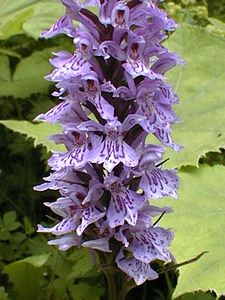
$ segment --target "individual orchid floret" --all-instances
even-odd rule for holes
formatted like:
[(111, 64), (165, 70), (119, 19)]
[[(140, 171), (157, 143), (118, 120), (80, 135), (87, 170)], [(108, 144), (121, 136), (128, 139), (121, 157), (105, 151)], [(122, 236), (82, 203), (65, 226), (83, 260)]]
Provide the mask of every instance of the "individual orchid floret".
[(65, 153), (66, 152), (55, 152), (52, 156), (48, 161), (49, 166), (54, 170), (60, 170), (66, 167), (72, 167), (78, 169), (83, 168), (86, 164), (88, 161), (89, 148), (88, 147), (88, 140), (84, 133), (77, 130), (72, 130), (74, 131), (70, 131), (65, 134), (61, 135), (55, 135), (50, 137), (51, 140), (58, 144), (59, 143), (64, 143), (66, 147), (69, 151)]
[(68, 234), (61, 237), (60, 238), (48, 241), (48, 244), (51, 245), (58, 246), (59, 250), (64, 251), (66, 251), (72, 247), (77, 246), (75, 247), (80, 247), (81, 245), (81, 237), (80, 237), (75, 234), (71, 233), (72, 234)]
[(111, 20), (110, 20), (113, 26), (113, 27), (122, 28), (129, 28), (129, 18), (130, 12), (128, 7), (125, 3), (124, 1), (119, 1), (114, 7), (112, 11), (111, 12)]
[(50, 38), (63, 33), (67, 35), (72, 37), (76, 35), (76, 31), (73, 25), (72, 19), (68, 16), (66, 15), (62, 17), (47, 31), (42, 32), (41, 37), (48, 38)]
[(82, 86), (84, 90), (83, 97), (84, 97), (84, 101), (88, 101), (93, 104), (94, 104), (101, 117), (106, 120), (112, 121), (115, 119), (114, 116), (114, 110), (113, 106), (108, 103), (102, 96), (102, 92), (106, 92), (111, 93), (115, 91), (115, 89), (111, 82), (105, 82), (102, 84), (99, 83), (96, 73), (92, 71), (85, 75), (81, 77), (82, 85)]
[(123, 253), (122, 250), (117, 257), (116, 262), (119, 268), (124, 272), (131, 278), (133, 278), (136, 284), (139, 285), (143, 284), (146, 280), (153, 280), (158, 278), (158, 274), (151, 267), (148, 263), (144, 263), (141, 261), (134, 258), (135, 257), (130, 258), (126, 258)]
[(85, 122), (78, 126), (79, 129), (89, 132), (98, 132), (104, 134), (104, 135), (97, 145), (91, 150), (89, 154), (89, 161), (93, 163), (103, 164), (104, 168), (106, 168), (110, 173), (113, 169), (113, 168), (121, 162), (126, 166), (135, 167), (138, 163), (139, 156), (135, 150), (124, 141), (124, 136), (127, 131), (131, 128), (133, 124), (128, 124), (127, 118), (122, 125), (119, 121), (109, 122), (104, 126), (99, 124), (94, 121), (89, 121)]
[(157, 86), (153, 81), (145, 84), (143, 83), (138, 86), (137, 95), (137, 103), (139, 107), (136, 114), (142, 115), (146, 117), (141, 123), (141, 125), (145, 131), (150, 132), (154, 132), (156, 128), (163, 129), (167, 123), (173, 123), (177, 122), (177, 118), (170, 105), (161, 102), (163, 101), (159, 97), (157, 91)]
[(146, 44), (144, 38), (136, 35), (132, 33), (130, 33), (129, 35), (128, 33), (127, 52), (127, 62), (123, 64), (124, 69), (134, 78), (138, 77), (139, 76), (145, 76), (149, 78), (150, 79), (162, 79), (162, 75), (157, 73), (153, 71), (145, 61), (143, 55), (144, 49), (146, 48)]
[(77, 103), (72, 101), (66, 100), (55, 106), (47, 112), (43, 114), (38, 115), (35, 119), (35, 121), (45, 121), (51, 123), (56, 123), (60, 122), (62, 124), (69, 123), (73, 122), (78, 124), (79, 123), (87, 120), (87, 117), (84, 112), (81, 106)]
[(120, 178), (110, 175), (105, 179), (104, 183), (107, 190), (110, 191), (111, 197), (110, 202), (107, 213), (107, 217), (109, 222), (109, 226), (112, 228), (122, 225), (126, 222), (131, 225), (135, 226), (137, 221), (138, 216), (138, 212), (146, 201), (146, 197), (126, 188), (123, 184)]
[(132, 252), (134, 257), (144, 263), (149, 263), (158, 259), (167, 262), (171, 261), (170, 253), (167, 248), (170, 245), (173, 238), (173, 233), (169, 230), (159, 227), (150, 227), (143, 230), (138, 231), (133, 234), (133, 240), (130, 246)]
[[(74, 55), (70, 54), (65, 55), (65, 51), (63, 54), (59, 52), (60, 53), (55, 53), (57, 60), (52, 58), (51, 62), (56, 68), (52, 73), (45, 77), (45, 79), (55, 82), (59, 82), (62, 80), (69, 80), (69, 79), (78, 77), (91, 71), (91, 66), (89, 62), (85, 59), (83, 57), (80, 53), (81, 52), (74, 53)], [(59, 61), (59, 57), (60, 59), (62, 61)]]
[[(155, 200), (161, 198), (165, 196), (171, 196), (177, 198), (176, 192), (179, 186), (179, 180), (175, 170), (163, 170), (159, 167), (156, 166), (160, 159), (161, 159), (162, 151), (166, 151), (161, 147), (152, 145), (148, 145), (148, 146), (141, 150), (141, 154), (139, 164), (134, 173), (137, 175), (141, 176), (140, 182), (139, 184), (140, 188), (144, 191), (147, 197)], [(158, 158), (157, 156), (156, 152), (158, 154)]]

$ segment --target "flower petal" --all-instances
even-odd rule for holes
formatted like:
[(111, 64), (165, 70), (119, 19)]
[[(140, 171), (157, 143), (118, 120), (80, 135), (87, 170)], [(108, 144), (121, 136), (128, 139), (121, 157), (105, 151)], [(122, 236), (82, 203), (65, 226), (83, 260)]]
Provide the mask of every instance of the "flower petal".
[(129, 276), (134, 279), (135, 283), (138, 285), (144, 284), (143, 283), (147, 280), (153, 280), (158, 278), (158, 274), (151, 268), (149, 264), (144, 263), (134, 258), (128, 259), (124, 258), (120, 259), (118, 257), (116, 261), (118, 266), (118, 267)]
[(147, 170), (145, 174), (143, 174), (139, 185), (144, 191), (147, 197), (155, 200), (156, 199), (161, 198), (165, 196), (171, 196), (175, 198), (177, 198), (176, 190), (178, 189), (179, 185), (179, 180), (175, 170), (162, 170), (158, 168), (153, 168), (152, 170), (148, 171)]

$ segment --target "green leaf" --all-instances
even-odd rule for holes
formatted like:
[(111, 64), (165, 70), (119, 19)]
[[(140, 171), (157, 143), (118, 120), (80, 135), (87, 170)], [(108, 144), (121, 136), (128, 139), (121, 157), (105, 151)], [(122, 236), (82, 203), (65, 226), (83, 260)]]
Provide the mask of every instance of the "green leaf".
[(10, 297), (9, 299), (8, 295), (5, 291), (4, 287), (0, 287), (0, 299), (3, 300), (10, 300)]
[(7, 56), (0, 56), (0, 62), (2, 66), (2, 70), (0, 78), (0, 96), (12, 96), (16, 98), (24, 98), (29, 96), (34, 93), (43, 93), (47, 92), (50, 83), (43, 78), (46, 75), (51, 72), (51, 66), (48, 60), (51, 55), (52, 49), (44, 49), (46, 50), (38, 51), (33, 53), (28, 57), (23, 59), (18, 63), (15, 72), (11, 77), (9, 66), (9, 60)]
[(9, 231), (13, 231), (19, 228), (20, 227), (20, 223), (16, 221), (16, 213), (15, 211), (12, 211), (5, 213), (3, 217), (3, 223), (4, 229), (8, 230)]
[(0, 77), (0, 83), (4, 84), (4, 82), (10, 81), (10, 77), (11, 77), (10, 71), (9, 60), (7, 56), (1, 55), (0, 56), (0, 64), (1, 68)]
[[(86, 275), (93, 267), (93, 261), (88, 250), (86, 249), (80, 249), (75, 252), (73, 256), (75, 256), (72, 260), (76, 259), (75, 260), (75, 263), (68, 278), (70, 279), (71, 278), (82, 277)], [(71, 256), (70, 259), (72, 258)]]
[(52, 299), (57, 300), (64, 300), (71, 299), (68, 294), (68, 287), (73, 285), (73, 281), (72, 279), (70, 280), (63, 278), (58, 278), (54, 280), (53, 285), (53, 295)]
[(76, 300), (99, 300), (101, 295), (103, 294), (103, 292), (102, 288), (96, 286), (90, 285), (86, 283), (79, 283), (79, 284), (69, 287), (69, 290), (73, 299)]
[(12, 236), (8, 231), (3, 228), (0, 228), (0, 241), (6, 241), (10, 240)]
[(38, 38), (40, 36), (40, 32), (51, 27), (58, 18), (63, 15), (64, 11), (64, 7), (57, 0), (56, 2), (49, 0), (22, 0), (18, 1), (6, 0), (0, 0), (0, 5), (1, 9), (0, 14), (0, 39), (6, 39), (14, 35), (18, 34), (25, 33), (34, 38)]
[(14, 291), (16, 294), (15, 300), (28, 300), (32, 299), (34, 300), (38, 299), (40, 292), (40, 282), (43, 272), (43, 267), (48, 259), (49, 255), (48, 254), (44, 255), (36, 256), (29, 257), (19, 261), (14, 262), (8, 265), (4, 268), (4, 272), (8, 274), (11, 282), (13, 283)]
[[(47, 261), (49, 257), (50, 254), (45, 254), (41, 255), (31, 256), (26, 258), (13, 263), (11, 265), (15, 264), (28, 263), (33, 266), (33, 267), (38, 268), (42, 267)], [(7, 268), (10, 266), (5, 267)]]
[(213, 290), (219, 295), (225, 293), (225, 250), (225, 203), (224, 199), (225, 191), (225, 186), (224, 182), (225, 174), (225, 166), (219, 166), (210, 167), (203, 165), (199, 168), (192, 167), (186, 168), (182, 168), (179, 173), (181, 180), (180, 196), (178, 200), (166, 199), (162, 201), (163, 205), (171, 205), (174, 209), (174, 213), (163, 218), (162, 225), (171, 228), (175, 233), (175, 237), (171, 249), (178, 263), (185, 261), (196, 256), (204, 251), (210, 251), (202, 257), (196, 262), (180, 267), (180, 275), (178, 279), (178, 284), (175, 290), (175, 297), (184, 293), (197, 291), (200, 290), (204, 291)]
[(187, 293), (175, 299), (176, 300), (213, 300), (217, 299), (216, 295), (212, 294), (214, 293), (209, 292), (205, 293), (201, 291), (197, 291), (199, 292), (191, 293)]
[(172, 83), (181, 99), (181, 104), (174, 107), (178, 115), (182, 122), (173, 126), (173, 138), (178, 143), (184, 145), (184, 149), (177, 154), (172, 151), (168, 151), (168, 157), (171, 158), (167, 165), (179, 167), (183, 165), (193, 165), (198, 166), (198, 161), (201, 156), (210, 151), (218, 151), (218, 148), (225, 146), (225, 103), (224, 99), (225, 91), (225, 39), (219, 38), (212, 35), (203, 29), (183, 24), (168, 40), (167, 45), (170, 50), (177, 52), (185, 59), (186, 65), (182, 67), (178, 67), (168, 73), (168, 81)]
[(55, 145), (53, 142), (47, 141), (47, 137), (60, 131), (60, 127), (57, 125), (53, 125), (46, 123), (34, 124), (30, 122), (26, 121), (6, 120), (4, 121), (0, 121), (0, 124), (2, 124), (8, 128), (16, 132), (18, 132), (34, 139), (34, 146), (41, 145), (47, 147), (48, 150), (60, 151), (64, 151), (65, 150), (64, 146), (60, 145)]

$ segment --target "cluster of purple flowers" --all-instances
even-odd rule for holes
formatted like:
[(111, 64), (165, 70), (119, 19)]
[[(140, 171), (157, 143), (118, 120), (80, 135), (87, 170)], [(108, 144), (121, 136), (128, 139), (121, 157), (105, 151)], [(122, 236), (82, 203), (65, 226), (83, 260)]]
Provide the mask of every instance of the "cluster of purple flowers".
[[(166, 196), (178, 197), (176, 193), (179, 183), (176, 171), (163, 169), (162, 157), (167, 147), (171, 147), (177, 152), (180, 146), (171, 140), (171, 124), (177, 122), (177, 118), (171, 107), (178, 99), (164, 79), (164, 74), (182, 60), (177, 55), (169, 52), (161, 43), (167, 38), (167, 32), (175, 29), (176, 25), (165, 13), (157, 7), (157, 0), (133, 0), (129, 1), (103, 0), (84, 1), (60, 0), (66, 8), (65, 15), (58, 20), (51, 29), (43, 33), (43, 37), (48, 38), (63, 33), (72, 38), (76, 49), (73, 54), (63, 51), (57, 52), (50, 61), (55, 69), (45, 78), (56, 83), (57, 91), (52, 94), (62, 101), (46, 113), (38, 116), (37, 120), (60, 124), (63, 132), (50, 137), (56, 144), (65, 144), (66, 152), (54, 152), (48, 162), (52, 171), (49, 177), (45, 178), (46, 182), (36, 187), (39, 192), (47, 189), (58, 190), (61, 196), (57, 201), (44, 204), (63, 219), (52, 228), (38, 227), (39, 232), (51, 233), (59, 237), (48, 242), (52, 245), (57, 245), (60, 250), (66, 250), (73, 246), (94, 248), (98, 253), (115, 251), (115, 264), (139, 285), (146, 281), (155, 279), (159, 276), (151, 266), (152, 262), (159, 260), (167, 262), (171, 260), (171, 254), (167, 248), (173, 239), (173, 234), (170, 230), (160, 227), (153, 221), (155, 217), (172, 210), (167, 207), (160, 208), (152, 205), (153, 201)], [(150, 133), (159, 140), (159, 144), (146, 144), (146, 137)], [(90, 5), (98, 10), (98, 15), (89, 10)]]

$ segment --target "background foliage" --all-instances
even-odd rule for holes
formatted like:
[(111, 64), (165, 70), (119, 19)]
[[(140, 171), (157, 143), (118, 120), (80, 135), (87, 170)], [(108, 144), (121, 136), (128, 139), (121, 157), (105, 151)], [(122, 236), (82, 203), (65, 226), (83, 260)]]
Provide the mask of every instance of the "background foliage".
[[(95, 258), (85, 250), (71, 250), (66, 253), (60, 252), (53, 247), (48, 246), (46, 237), (35, 232), (37, 223), (54, 222), (53, 218), (41, 203), (55, 199), (58, 195), (54, 192), (35, 193), (31, 187), (41, 182), (41, 178), (49, 172), (46, 163), (50, 150), (60, 149), (46, 140), (47, 136), (59, 130), (56, 126), (32, 123), (33, 118), (39, 113), (47, 110), (55, 104), (55, 99), (50, 95), (54, 87), (42, 77), (50, 72), (51, 67), (48, 61), (52, 51), (68, 49), (74, 51), (70, 40), (62, 36), (47, 41), (38, 38), (41, 31), (50, 27), (63, 12), (63, 8), (57, 1), (47, 0), (0, 0), (0, 120), (0, 183), (0, 204), (3, 212), (0, 219), (0, 300), (68, 300), (99, 300), (105, 299), (105, 283), (101, 274), (94, 266)], [(179, 263), (194, 257), (204, 251), (210, 251), (197, 262), (165, 273), (157, 280), (135, 289), (128, 295), (128, 299), (148, 299), (159, 300), (175, 298), (179, 300), (201, 300), (224, 299), (225, 291), (225, 229), (225, 141), (225, 85), (225, 0), (168, 0), (161, 4), (180, 24), (179, 28), (166, 42), (171, 51), (177, 51), (186, 60), (186, 66), (171, 71), (168, 77), (181, 99), (181, 104), (175, 108), (182, 122), (174, 127), (174, 139), (179, 143), (184, 145), (184, 150), (178, 155), (168, 151), (167, 155), (170, 159), (165, 166), (178, 168), (182, 183), (179, 201), (165, 199), (162, 205), (170, 204), (176, 212), (163, 218), (162, 223), (175, 231), (176, 236), (171, 249)]]

